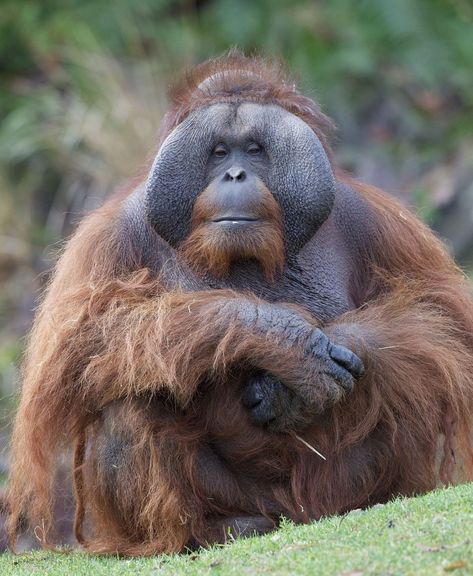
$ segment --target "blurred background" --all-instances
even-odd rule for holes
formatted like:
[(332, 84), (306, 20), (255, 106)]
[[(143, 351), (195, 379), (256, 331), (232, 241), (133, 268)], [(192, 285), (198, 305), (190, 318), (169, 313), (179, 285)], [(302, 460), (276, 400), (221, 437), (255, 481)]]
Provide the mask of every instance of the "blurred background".
[(249, 53), (282, 57), (299, 79), (301, 88), (318, 101), (339, 127), (334, 144), (339, 163), (365, 181), (379, 186), (407, 202), (442, 236), (467, 272), (473, 269), (473, 0), (136, 0), (0, 0), (0, 398), (0, 447), (5, 445), (19, 381), (18, 365), (38, 295), (64, 238), (70, 234), (83, 214), (97, 205), (119, 185), (141, 174), (155, 151), (157, 129), (166, 104), (166, 89), (180, 70), (236, 46)]

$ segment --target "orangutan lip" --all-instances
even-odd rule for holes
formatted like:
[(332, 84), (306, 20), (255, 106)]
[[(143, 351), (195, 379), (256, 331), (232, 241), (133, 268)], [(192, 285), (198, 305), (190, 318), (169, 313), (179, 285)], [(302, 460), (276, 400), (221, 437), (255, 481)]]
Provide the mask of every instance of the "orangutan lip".
[(227, 222), (236, 224), (242, 222), (254, 222), (258, 220), (256, 218), (239, 216), (226, 216), (222, 217), (216, 218), (211, 221), (214, 223), (222, 223)]

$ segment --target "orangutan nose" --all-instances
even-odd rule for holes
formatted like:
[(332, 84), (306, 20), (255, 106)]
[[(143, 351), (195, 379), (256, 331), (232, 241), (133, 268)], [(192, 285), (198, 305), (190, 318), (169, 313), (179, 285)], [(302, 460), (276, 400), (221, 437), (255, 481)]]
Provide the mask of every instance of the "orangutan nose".
[(225, 173), (224, 177), (224, 181), (231, 182), (243, 182), (246, 178), (246, 173), (244, 169), (240, 167), (232, 167)]

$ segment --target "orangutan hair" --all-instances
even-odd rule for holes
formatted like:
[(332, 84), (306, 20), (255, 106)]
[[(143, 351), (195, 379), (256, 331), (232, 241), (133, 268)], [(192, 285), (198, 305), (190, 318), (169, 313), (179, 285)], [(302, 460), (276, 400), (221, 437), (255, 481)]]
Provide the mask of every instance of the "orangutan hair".
[[(23, 386), (12, 438), (9, 533), (13, 545), (21, 517), (26, 519), (45, 547), (54, 541), (52, 510), (54, 474), (61, 455), (75, 449), (73, 468), (77, 501), (76, 532), (79, 541), (89, 552), (134, 555), (178, 552), (190, 543), (203, 544), (222, 539), (221, 526), (241, 526), (241, 518), (255, 518), (253, 526), (276, 524), (281, 515), (303, 522), (434, 488), (439, 479), (445, 484), (472, 477), (473, 341), (473, 306), (468, 283), (434, 234), (398, 202), (370, 186), (360, 184), (335, 168), (328, 142), (332, 124), (313, 101), (300, 94), (279, 65), (234, 53), (205, 63), (186, 74), (171, 92), (171, 106), (162, 123), (159, 154), (146, 184), (116, 196), (84, 220), (62, 253), (37, 314), (23, 368)], [(204, 115), (227, 123), (265, 116), (270, 150), (254, 171), (266, 212), (263, 229), (253, 222), (240, 228), (257, 243), (213, 242), (218, 221), (209, 220), (209, 196), (221, 180), (204, 181), (198, 170), (207, 170), (199, 155), (189, 177), (201, 187), (195, 193), (174, 176), (188, 171), (186, 153), (172, 159), (173, 150), (182, 145), (192, 158), (211, 141), (201, 130), (217, 130), (218, 121), (198, 124)], [(261, 426), (243, 400), (251, 381), (276, 413)], [(308, 146), (287, 146), (277, 158), (279, 140), (294, 136), (276, 131), (278, 122), (288, 122), (295, 138), (305, 137)], [(316, 169), (306, 190), (296, 183)], [(319, 459), (298, 437), (319, 450), (327, 460)], [(332, 374), (345, 368), (343, 384)], [(441, 452), (439, 478), (435, 461)], [(298, 157), (310, 155), (298, 166)], [(276, 396), (282, 409), (274, 409)]]

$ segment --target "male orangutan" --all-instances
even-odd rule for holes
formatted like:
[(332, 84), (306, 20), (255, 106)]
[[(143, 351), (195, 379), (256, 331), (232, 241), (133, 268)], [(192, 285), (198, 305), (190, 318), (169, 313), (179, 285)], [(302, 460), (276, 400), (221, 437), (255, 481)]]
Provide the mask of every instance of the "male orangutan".
[(12, 542), (25, 519), (44, 546), (53, 542), (53, 482), (58, 461), (73, 447), (77, 538), (88, 551), (132, 555), (162, 553), (223, 540), (228, 531), (238, 535), (271, 530), (283, 515), (299, 523), (434, 488), (438, 479), (445, 483), (472, 476), (473, 352), (473, 306), (466, 281), (435, 236), (400, 204), (374, 189), (351, 180), (334, 167), (327, 137), (332, 125), (313, 102), (299, 92), (276, 65), (235, 54), (197, 66), (173, 91), (171, 108), (164, 119), (158, 153), (146, 181), (135, 190), (117, 195), (83, 222), (64, 250), (38, 313), (27, 354), (22, 393), (13, 436), (9, 526)]

